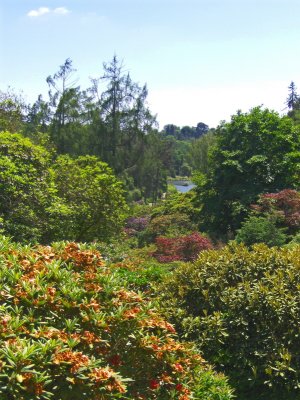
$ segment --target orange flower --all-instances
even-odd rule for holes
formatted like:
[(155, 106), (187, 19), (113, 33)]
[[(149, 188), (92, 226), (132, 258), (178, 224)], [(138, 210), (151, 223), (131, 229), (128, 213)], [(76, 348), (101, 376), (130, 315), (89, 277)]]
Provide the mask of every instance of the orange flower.
[(175, 364), (173, 364), (173, 368), (178, 372), (183, 372), (184, 370), (183, 366), (181, 364), (177, 363)]
[(189, 396), (186, 394), (185, 394), (181, 396), (180, 395), (179, 400), (190, 400), (190, 396)]
[(128, 319), (132, 319), (136, 317), (136, 315), (140, 312), (140, 308), (139, 307), (135, 307), (131, 309), (125, 311), (123, 315), (124, 317), (124, 318)]
[(108, 367), (104, 368), (95, 368), (91, 374), (91, 377), (98, 383), (109, 380), (111, 378), (115, 375), (114, 374), (113, 370)]
[(47, 290), (48, 295), (52, 297), (55, 296), (56, 290), (56, 288), (54, 287), (48, 287)]
[(88, 331), (84, 331), (82, 336), (81, 337), (78, 335), (81, 339), (89, 344), (96, 343), (94, 342), (98, 342), (101, 340), (92, 332)]
[(89, 362), (89, 358), (85, 355), (82, 354), (82, 352), (73, 352), (69, 350), (68, 350), (58, 353), (57, 352), (53, 361), (54, 364), (59, 364), (63, 362), (70, 363), (72, 366), (70, 370), (73, 373), (77, 372), (77, 370), (83, 366), (87, 365)]
[(34, 386), (34, 391), (35, 395), (40, 395), (42, 394), (44, 390), (43, 389), (43, 385), (40, 383), (35, 383)]
[(172, 383), (172, 377), (166, 373), (163, 373), (161, 377), (162, 381), (167, 384)]
[(142, 302), (143, 300), (141, 296), (136, 293), (132, 291), (127, 291), (123, 289), (123, 290), (118, 291), (117, 294), (118, 298), (121, 300), (129, 302)]

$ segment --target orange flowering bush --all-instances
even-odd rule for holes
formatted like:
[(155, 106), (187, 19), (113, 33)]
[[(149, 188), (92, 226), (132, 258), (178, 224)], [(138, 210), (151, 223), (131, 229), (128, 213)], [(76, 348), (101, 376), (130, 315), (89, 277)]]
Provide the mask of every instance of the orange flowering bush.
[[(195, 398), (227, 400), (231, 398), (231, 392), (224, 377), (215, 373), (191, 345), (181, 343), (177, 340), (174, 327), (160, 316), (154, 303), (143, 294), (134, 292), (126, 287), (126, 283), (113, 269), (106, 267), (98, 251), (73, 243), (48, 247), (19, 247), (2, 238), (0, 245), (0, 398), (10, 400), (53, 399), (57, 400), (150, 399), (165, 399), (186, 400), (194, 398), (192, 394), (203, 393)], [(207, 386), (207, 382), (216, 380), (216, 385)]]

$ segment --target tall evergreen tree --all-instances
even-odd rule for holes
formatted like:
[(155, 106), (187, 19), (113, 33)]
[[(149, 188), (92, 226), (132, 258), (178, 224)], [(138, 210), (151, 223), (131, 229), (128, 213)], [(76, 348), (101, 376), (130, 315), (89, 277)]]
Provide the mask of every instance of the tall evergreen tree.
[[(99, 79), (93, 79), (93, 88), (94, 98), (97, 105), (99, 114), (98, 121), (102, 123), (105, 132), (100, 132), (102, 144), (100, 157), (112, 166), (118, 174), (125, 171), (135, 168), (140, 158), (143, 154), (144, 144), (144, 137), (152, 131), (156, 123), (147, 106), (146, 100), (148, 92), (146, 86), (141, 87), (131, 79), (129, 73), (125, 73), (123, 65), (115, 55), (110, 63), (103, 63), (104, 73)], [(100, 93), (101, 82), (106, 84), (104, 91)]]
[(85, 152), (83, 140), (85, 135), (85, 130), (84, 126), (85, 118), (85, 112), (84, 108), (85, 94), (81, 92), (79, 86), (75, 86), (77, 81), (74, 77), (74, 72), (76, 72), (72, 65), (72, 60), (67, 59), (64, 64), (60, 66), (59, 71), (52, 76), (48, 76), (47, 81), (49, 88), (49, 93), (50, 105), (52, 109), (52, 118), (50, 130), (50, 135), (56, 146), (59, 153), (82, 154)]
[(294, 110), (297, 103), (298, 103), (299, 97), (297, 93), (297, 89), (295, 83), (292, 81), (289, 86), (288, 89), (289, 89), (289, 93), (287, 98), (286, 101), (286, 105), (287, 105), (289, 109)]

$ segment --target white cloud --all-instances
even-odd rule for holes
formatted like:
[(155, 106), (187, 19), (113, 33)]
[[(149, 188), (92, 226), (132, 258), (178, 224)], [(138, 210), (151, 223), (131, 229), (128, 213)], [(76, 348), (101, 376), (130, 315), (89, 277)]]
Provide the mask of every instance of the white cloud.
[(52, 11), (56, 14), (64, 15), (69, 13), (70, 11), (65, 7), (60, 7), (56, 8)]
[(65, 15), (69, 13), (70, 11), (65, 7), (58, 7), (52, 10), (50, 8), (46, 7), (39, 7), (38, 9), (32, 10), (27, 13), (27, 16), (30, 17), (39, 17), (46, 14), (50, 14)]
[(50, 12), (50, 9), (47, 7), (41, 7), (35, 10), (32, 10), (27, 13), (27, 16), (32, 17), (37, 17), (41, 16)]

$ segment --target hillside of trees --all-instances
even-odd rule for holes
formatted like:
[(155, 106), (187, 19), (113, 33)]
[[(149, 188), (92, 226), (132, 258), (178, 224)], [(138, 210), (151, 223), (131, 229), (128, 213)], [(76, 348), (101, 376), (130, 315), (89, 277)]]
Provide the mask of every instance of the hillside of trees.
[(134, 200), (142, 199), (156, 201), (166, 189), (167, 176), (190, 175), (192, 162), (188, 156), (190, 141), (200, 137), (208, 132), (208, 126), (199, 122), (196, 128), (187, 126), (180, 128), (170, 124), (159, 133), (155, 115), (151, 114), (147, 104), (147, 87), (134, 82), (115, 55), (110, 62), (103, 64), (103, 70), (99, 78), (91, 78), (90, 87), (83, 90), (77, 84), (76, 71), (71, 60), (67, 59), (57, 72), (46, 78), (49, 90), (48, 98), (44, 99), (41, 94), (33, 105), (26, 104), (24, 98), (10, 89), (0, 92), (0, 129), (14, 133), (20, 133), (32, 140), (34, 144), (42, 145), (49, 150), (55, 150), (56, 154), (76, 157), (84, 155), (96, 156), (109, 165), (117, 176), (123, 181)]
[[(22, 95), (9, 88), (0, 92), (0, 398), (11, 400), (71, 400), (75, 399), (182, 400), (263, 400), (300, 399), (300, 190), (300, 102), (295, 83), (288, 86), (285, 116), (258, 105), (246, 112), (240, 111), (213, 129), (201, 121), (195, 126), (177, 126), (171, 123), (160, 129), (147, 104), (147, 87), (136, 84), (115, 55), (85, 90), (79, 87), (73, 62), (69, 58), (51, 75), (46, 78), (49, 90), (47, 99), (40, 95), (34, 104), (27, 104)], [(191, 179), (196, 187), (185, 193), (178, 192), (172, 184), (172, 178)]]

